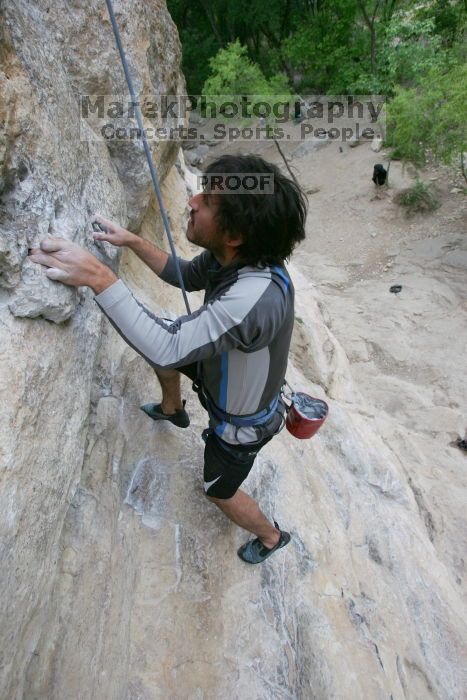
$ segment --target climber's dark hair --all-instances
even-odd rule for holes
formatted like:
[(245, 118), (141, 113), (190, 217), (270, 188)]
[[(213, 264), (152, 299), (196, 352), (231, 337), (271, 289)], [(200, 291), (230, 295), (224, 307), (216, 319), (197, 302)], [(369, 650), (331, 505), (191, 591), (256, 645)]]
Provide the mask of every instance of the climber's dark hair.
[(218, 210), (216, 217), (221, 230), (233, 234), (242, 233), (245, 241), (238, 249), (238, 257), (247, 264), (256, 265), (280, 264), (289, 258), (295, 246), (305, 238), (305, 222), (307, 210), (307, 204), (303, 193), (298, 185), (280, 171), (278, 167), (255, 155), (224, 155), (207, 165), (204, 171), (210, 173), (265, 173), (272, 174), (274, 179), (274, 194), (269, 194), (250, 192), (242, 194), (232, 193), (222, 193), (217, 196)]

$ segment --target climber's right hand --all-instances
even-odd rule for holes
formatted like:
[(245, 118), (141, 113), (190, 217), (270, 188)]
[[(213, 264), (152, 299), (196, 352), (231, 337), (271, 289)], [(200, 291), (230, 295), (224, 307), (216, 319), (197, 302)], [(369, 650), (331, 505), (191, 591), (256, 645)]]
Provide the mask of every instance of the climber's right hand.
[(93, 289), (95, 293), (99, 294), (118, 280), (114, 272), (89, 252), (67, 239), (49, 236), (41, 241), (40, 247), (30, 249), (28, 256), (31, 262), (42, 265), (47, 268), (45, 274), (50, 279), (71, 286), (87, 286)]
[(134, 234), (115, 223), (106, 219), (99, 215), (95, 215), (93, 219), (95, 221), (105, 230), (103, 231), (93, 232), (93, 236), (95, 240), (108, 242), (117, 247), (124, 246), (128, 246), (135, 237), (135, 234)]

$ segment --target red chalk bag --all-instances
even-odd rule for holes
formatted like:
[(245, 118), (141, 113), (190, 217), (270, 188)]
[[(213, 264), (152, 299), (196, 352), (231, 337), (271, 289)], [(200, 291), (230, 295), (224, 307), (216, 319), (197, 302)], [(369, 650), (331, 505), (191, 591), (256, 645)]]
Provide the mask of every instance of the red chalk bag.
[(299, 439), (307, 439), (312, 437), (319, 429), (324, 422), (328, 414), (329, 410), (328, 404), (322, 400), (311, 396), (302, 392), (293, 392), (290, 396), (291, 404), (287, 409), (286, 426), (287, 430), (295, 437)]

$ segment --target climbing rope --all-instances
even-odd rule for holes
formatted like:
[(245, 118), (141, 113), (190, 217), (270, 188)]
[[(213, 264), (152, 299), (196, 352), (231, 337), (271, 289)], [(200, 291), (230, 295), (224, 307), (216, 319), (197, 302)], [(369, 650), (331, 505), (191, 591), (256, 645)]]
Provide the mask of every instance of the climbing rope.
[(152, 158), (148, 143), (145, 134), (141, 110), (134, 89), (123, 47), (111, 0), (106, 0), (107, 7), (121, 61), (136, 117), (142, 140), (146, 157), (151, 175), (153, 185), (159, 205), (164, 226), (173, 259), (175, 263), (177, 276), (188, 314), (192, 313), (191, 312), (181, 272), (178, 258), (176, 252), (170, 228), (169, 220), (163, 203), (159, 180)]

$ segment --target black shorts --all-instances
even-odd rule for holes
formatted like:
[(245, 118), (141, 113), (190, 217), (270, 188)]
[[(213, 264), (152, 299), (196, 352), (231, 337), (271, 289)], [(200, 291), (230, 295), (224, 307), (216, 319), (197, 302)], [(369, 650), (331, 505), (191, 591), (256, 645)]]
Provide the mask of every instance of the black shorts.
[(231, 498), (236, 492), (242, 483), (247, 477), (253, 465), (258, 452), (271, 440), (272, 436), (266, 438), (257, 443), (249, 445), (232, 445), (222, 441), (214, 432), (207, 430), (204, 458), (204, 488), (206, 495), (216, 498), (223, 499)]
[(196, 362), (191, 364), (179, 367), (176, 367), (175, 369), (186, 376), (194, 382), (197, 378), (197, 366)]
[[(257, 443), (242, 445), (232, 445), (219, 438), (212, 430), (208, 429), (202, 434), (205, 441), (204, 464), (204, 488), (206, 495), (216, 498), (223, 499), (231, 498), (236, 492), (242, 483), (247, 477), (253, 465), (258, 452), (271, 440), (272, 436), (267, 437)], [(194, 382), (197, 377), (197, 367), (195, 363), (190, 365), (175, 368)]]

